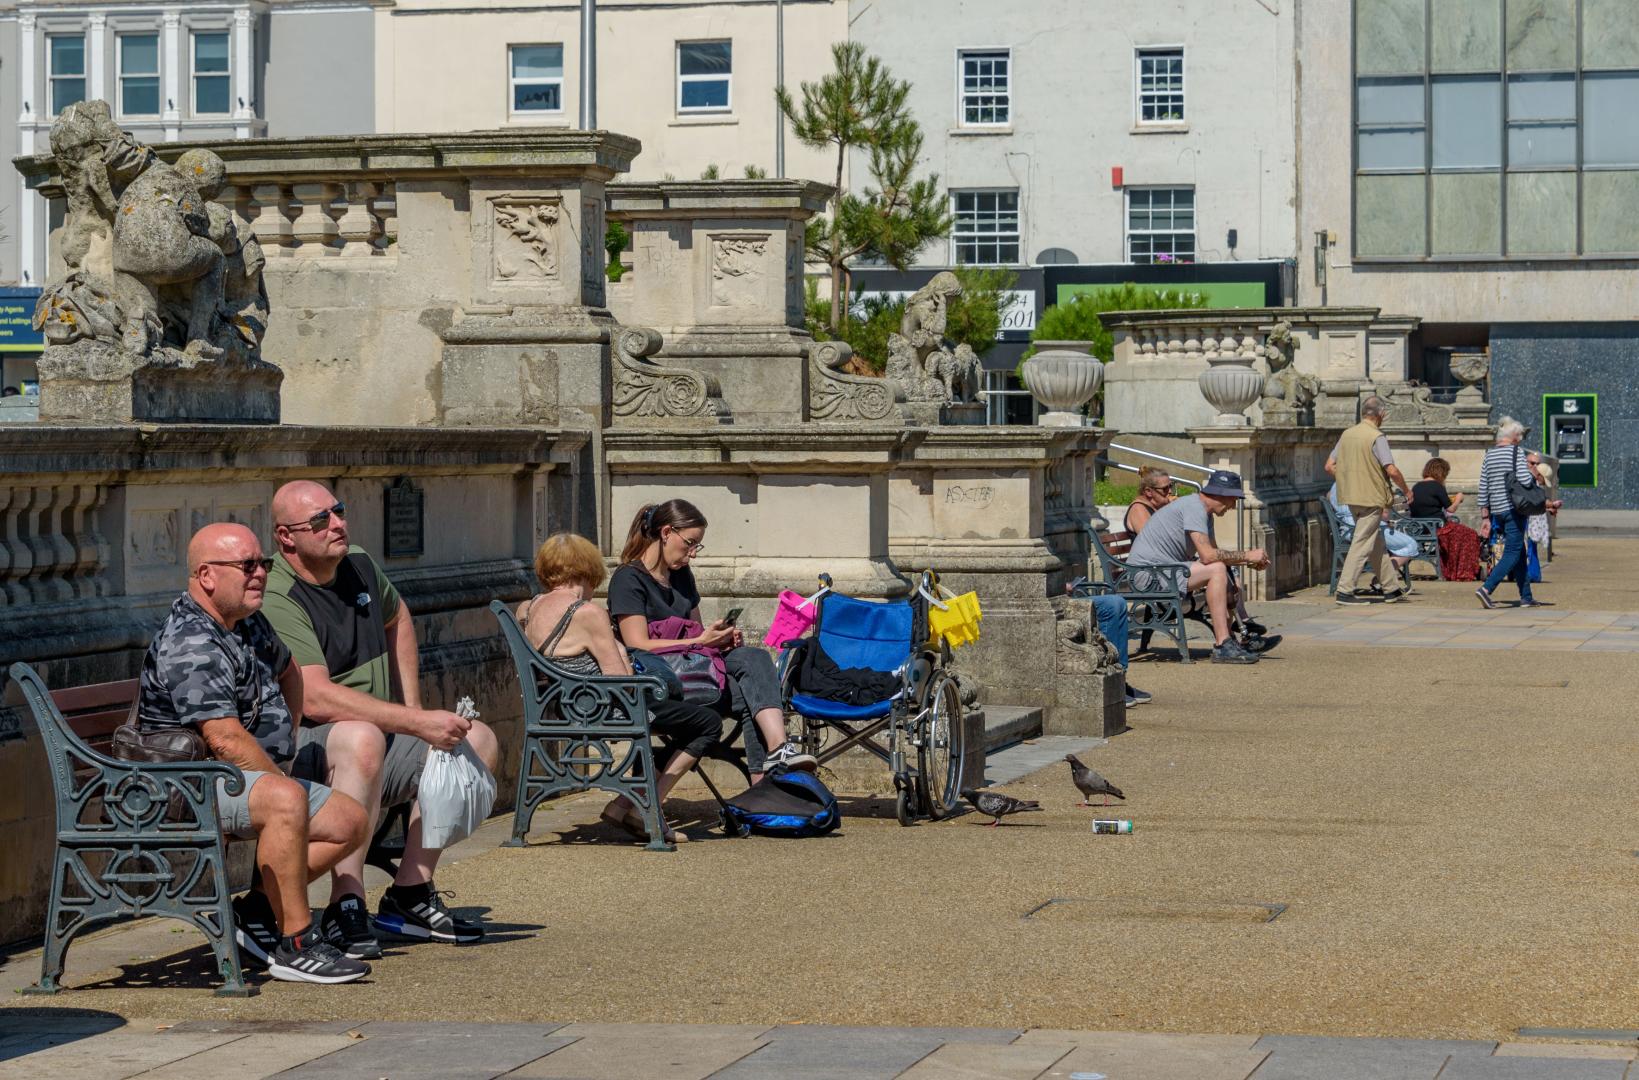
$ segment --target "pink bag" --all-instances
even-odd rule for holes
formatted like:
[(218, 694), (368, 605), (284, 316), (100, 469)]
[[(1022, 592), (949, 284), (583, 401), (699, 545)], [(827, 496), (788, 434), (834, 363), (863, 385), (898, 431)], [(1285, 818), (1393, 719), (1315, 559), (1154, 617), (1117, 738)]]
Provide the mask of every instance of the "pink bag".
[(773, 621), (764, 639), (765, 646), (778, 649), (786, 642), (799, 638), (816, 622), (818, 610), (817, 600), (830, 589), (823, 588), (811, 596), (806, 598), (790, 590), (782, 590), (778, 597), (777, 608)]

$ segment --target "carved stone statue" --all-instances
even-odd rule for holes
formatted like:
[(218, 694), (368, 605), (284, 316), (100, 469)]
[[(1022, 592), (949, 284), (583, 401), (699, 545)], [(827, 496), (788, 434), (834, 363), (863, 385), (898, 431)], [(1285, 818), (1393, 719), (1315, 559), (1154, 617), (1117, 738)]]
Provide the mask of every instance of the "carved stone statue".
[(1272, 426), (1286, 426), (1309, 423), (1313, 420), (1311, 408), (1319, 390), (1319, 380), (1297, 371), (1294, 365), (1294, 352), (1301, 343), (1293, 334), (1290, 322), (1282, 320), (1272, 327), (1262, 351), (1272, 373), (1266, 378), (1261, 402), (1264, 424)]
[[(49, 139), (68, 205), (60, 251), (67, 271), (43, 290), (33, 320), (48, 345), (41, 359), (43, 419), (277, 420), (277, 389), (283, 375), (258, 355), (270, 308), (262, 276), (264, 257), (257, 241), (216, 198), (224, 186), (227, 166), (209, 150), (189, 150), (170, 166), (113, 123), (107, 102), (92, 100), (69, 106), (55, 122)], [(199, 365), (226, 361), (233, 371), (204, 372)]]
[(965, 344), (952, 346), (944, 339), (950, 298), (961, 294), (962, 288), (954, 273), (946, 271), (938, 274), (910, 298), (906, 305), (899, 334), (890, 334), (885, 376), (901, 385), (907, 402), (932, 404), (938, 406), (975, 401), (980, 385), (980, 366), (976, 354)]

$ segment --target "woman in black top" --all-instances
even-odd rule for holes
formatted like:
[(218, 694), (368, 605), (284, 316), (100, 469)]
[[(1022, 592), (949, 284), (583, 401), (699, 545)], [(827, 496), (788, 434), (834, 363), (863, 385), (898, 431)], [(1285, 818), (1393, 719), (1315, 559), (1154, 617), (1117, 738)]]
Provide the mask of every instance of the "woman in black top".
[[(635, 516), (622, 555), (622, 564), (609, 579), (608, 602), (620, 638), (628, 649), (652, 650), (657, 647), (680, 644), (709, 646), (722, 652), (728, 684), (718, 710), (730, 711), (746, 725), (747, 764), (755, 782), (769, 766), (814, 767), (815, 759), (787, 741), (780, 688), (772, 660), (765, 651), (745, 644), (740, 630), (720, 619), (706, 627), (699, 613), (700, 596), (689, 563), (703, 548), (706, 520), (697, 508), (681, 498), (661, 503), (645, 505)], [(652, 639), (649, 624), (672, 617), (689, 619), (705, 626), (700, 634), (688, 639)]]
[(1412, 487), (1410, 501), (1407, 508), (1407, 515), (1412, 518), (1443, 519), (1449, 513), (1453, 515), (1463, 499), (1462, 493), (1452, 496), (1447, 493), (1443, 483), (1449, 474), (1449, 463), (1442, 458), (1434, 457), (1425, 466), (1422, 474), (1424, 479)]

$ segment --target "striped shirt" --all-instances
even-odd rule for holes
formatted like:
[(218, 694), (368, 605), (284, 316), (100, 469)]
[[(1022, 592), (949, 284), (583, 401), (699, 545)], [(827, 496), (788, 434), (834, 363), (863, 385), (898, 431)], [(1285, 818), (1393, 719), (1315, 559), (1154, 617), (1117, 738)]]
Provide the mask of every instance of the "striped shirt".
[[(1492, 446), (1486, 451), (1480, 471), (1478, 490), (1478, 504), (1482, 512), (1493, 514), (1507, 513), (1513, 510), (1507, 487), (1507, 476), (1512, 468), (1517, 479), (1527, 486), (1536, 486), (1536, 480), (1527, 463), (1527, 451), (1515, 445), (1503, 446)], [(1517, 452), (1517, 468), (1514, 463)]]

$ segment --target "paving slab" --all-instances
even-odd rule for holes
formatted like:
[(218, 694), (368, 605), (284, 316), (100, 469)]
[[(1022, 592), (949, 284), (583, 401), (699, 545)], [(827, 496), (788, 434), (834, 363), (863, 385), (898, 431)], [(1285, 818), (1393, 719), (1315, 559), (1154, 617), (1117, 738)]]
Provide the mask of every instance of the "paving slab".
[(355, 1045), (357, 1040), (344, 1035), (255, 1034), (236, 1037), (233, 1041), (137, 1075), (155, 1080), (261, 1080)]
[(390, 1076), (391, 1080), (493, 1080), (575, 1041), (549, 1035), (564, 1025), (403, 1023), (371, 1023), (359, 1029), (365, 1036), (351, 1046), (296, 1067), (282, 1075), (293, 1080), (363, 1080)]
[(1064, 736), (1041, 736), (989, 756), (986, 762), (985, 779), (988, 786), (998, 786), (1013, 782), (1038, 770), (1061, 762), (1066, 754), (1081, 754), (1108, 744), (1109, 740), (1104, 738)]
[(898, 1080), (1037, 1080), (1074, 1049), (1070, 1043), (1021, 1042), (1004, 1046), (967, 1043), (948, 1043), (921, 1060), (909, 1070), (899, 1075)]
[(508, 1080), (530, 1078), (559, 1078), (563, 1080), (629, 1080), (640, 1077), (664, 1077), (668, 1080), (704, 1080), (767, 1044), (759, 1036), (767, 1027), (756, 1025), (572, 1024), (557, 1031), (553, 1038), (574, 1039), (573, 1043), (507, 1074)]
[(0, 1062), (0, 1080), (40, 1080), (45, 1077), (70, 1077), (74, 1080), (124, 1080), (235, 1040), (239, 1036), (199, 1033), (162, 1037), (122, 1030), (73, 1041), (32, 1052)]
[(1592, 1043), (1586, 1044), (1506, 1042), (1497, 1047), (1494, 1053), (1498, 1057), (1555, 1058), (1574, 1058), (1631, 1061), (1639, 1054), (1639, 1048), (1632, 1046), (1621, 1046)]
[(1181, 1035), (1150, 1033), (1043, 1030), (1031, 1031), (1019, 1041), (1026, 1044), (1039, 1042), (1051, 1046), (1064, 1039), (1073, 1042), (1076, 1048), (1053, 1065), (1042, 1080), (1061, 1080), (1076, 1072), (1097, 1072), (1117, 1080), (1244, 1080), (1267, 1058), (1267, 1051), (1255, 1048), (1257, 1037), (1248, 1035)]
[(1629, 1062), (1605, 1060), (1499, 1057), (1453, 1057), (1439, 1076), (1441, 1080), (1624, 1080)]
[(1020, 1032), (985, 1029), (909, 1028), (874, 1028), (819, 1025), (786, 1025), (767, 1031), (768, 1044), (713, 1076), (711, 1080), (892, 1080), (947, 1043), (966, 1042), (1005, 1045), (1014, 1041)]
[(1260, 1066), (1255, 1080), (1402, 1080), (1434, 1080), (1456, 1058), (1489, 1057), (1495, 1043), (1476, 1041), (1369, 1038), (1352, 1039), (1305, 1036), (1266, 1036), (1258, 1040), (1253, 1048), (1269, 1052), (1269, 1058)]

